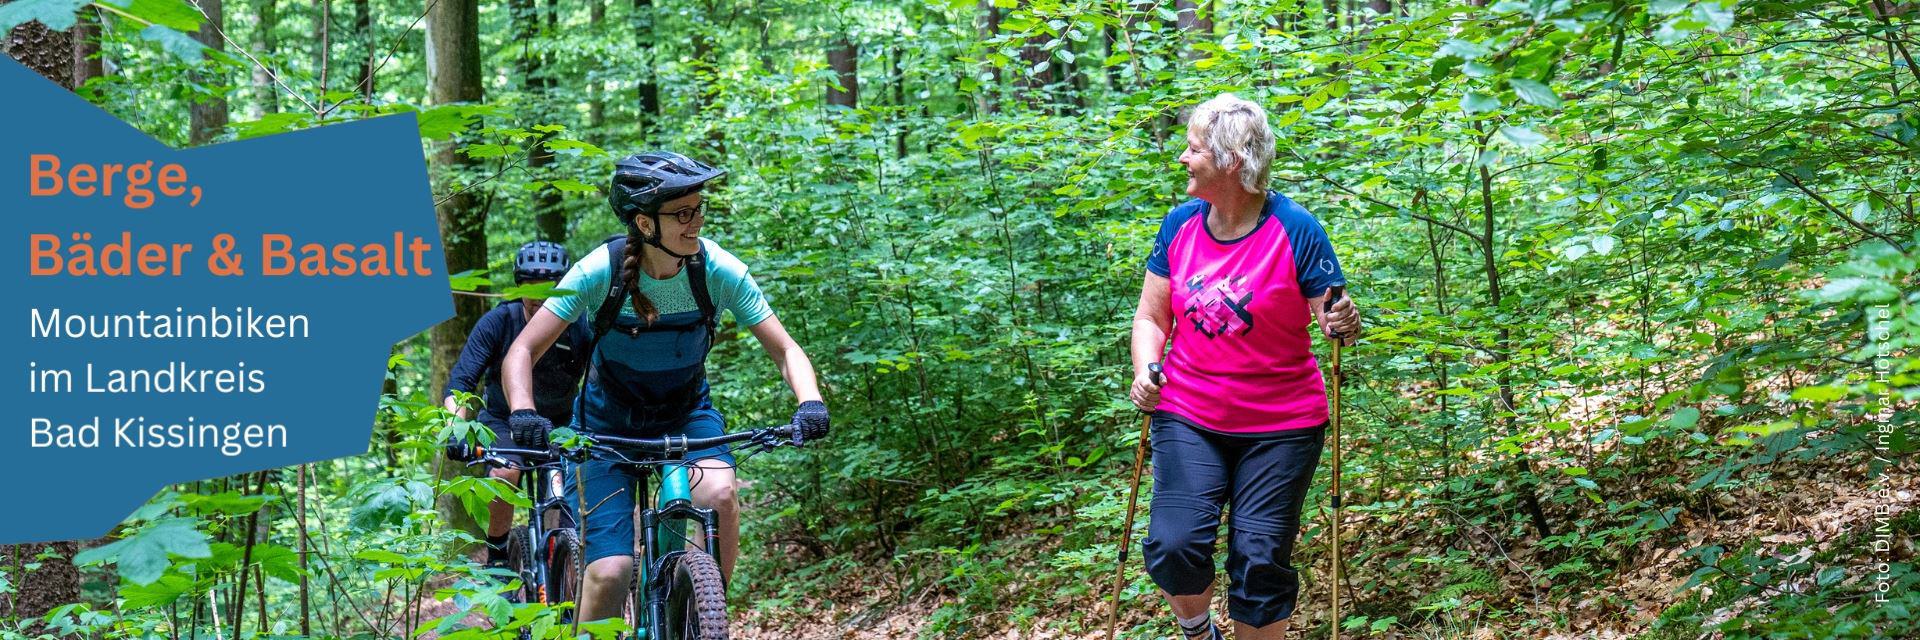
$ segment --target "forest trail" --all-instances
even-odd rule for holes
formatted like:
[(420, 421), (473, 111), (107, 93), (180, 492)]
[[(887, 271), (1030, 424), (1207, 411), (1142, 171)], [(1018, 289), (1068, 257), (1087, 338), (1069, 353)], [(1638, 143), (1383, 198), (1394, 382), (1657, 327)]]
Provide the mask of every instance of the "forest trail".
[[(1794, 482), (1794, 489), (1777, 499), (1764, 499), (1755, 491), (1732, 491), (1717, 496), (1711, 517), (1684, 512), (1670, 530), (1677, 532), (1666, 543), (1644, 542), (1631, 551), (1631, 560), (1583, 598), (1569, 602), (1540, 602), (1523, 607), (1528, 621), (1563, 616), (1570, 622), (1565, 629), (1543, 633), (1525, 626), (1467, 622), (1445, 635), (1399, 629), (1376, 633), (1347, 632), (1344, 637), (1484, 640), (1535, 636), (1550, 640), (1612, 640), (1643, 637), (1664, 610), (1687, 597), (1680, 589), (1699, 564), (1685, 555), (1687, 549), (1714, 541), (1754, 541), (1763, 548), (1755, 553), (1784, 557), (1776, 548), (1787, 544), (1811, 544), (1798, 554), (1836, 553), (1865, 555), (1865, 550), (1835, 548), (1874, 523), (1876, 506), (1889, 503), (1860, 481), (1864, 469), (1808, 466), (1775, 474), (1775, 482)], [(882, 587), (858, 588), (848, 581), (839, 592), (784, 608), (735, 613), (735, 637), (744, 640), (916, 640), (943, 603), (939, 596), (926, 591), (904, 599)], [(969, 626), (978, 630), (966, 636), (983, 640), (1104, 640), (1105, 575), (1088, 577), (1101, 586), (1101, 600), (1064, 602), (1059, 610), (1040, 613), (1031, 624), (1009, 626), (994, 619), (1006, 615), (978, 615)], [(1387, 525), (1350, 516), (1354, 544), (1402, 547), (1391, 563), (1447, 551), (1418, 517)], [(1156, 601), (1138, 599), (1125, 606), (1121, 630), (1140, 625), (1159, 625), (1152, 636), (1144, 630), (1120, 637), (1169, 638), (1173, 628)], [(1920, 487), (1920, 479), (1910, 475), (1888, 482), (1895, 507), (1882, 515), (1892, 519), (1908, 512)], [(1301, 618), (1316, 629), (1324, 629), (1325, 588), (1308, 586), (1300, 604)], [(1716, 624), (1755, 602), (1751, 597), (1735, 601), (1708, 616)], [(1913, 538), (1896, 538), (1894, 556), (1911, 560), (1917, 551)], [(1519, 572), (1507, 576), (1509, 595), (1533, 591)], [(1314, 561), (1313, 570), (1325, 576), (1324, 548), (1299, 550)], [(1533, 547), (1511, 551), (1515, 568), (1533, 564)], [(1378, 577), (1369, 567), (1349, 565), (1359, 581)], [(1787, 583), (1803, 589), (1817, 577), (1807, 574)], [(1215, 619), (1225, 618), (1224, 604), (1216, 603)], [(1394, 586), (1403, 589), (1432, 588), (1409, 584)], [(1712, 633), (1681, 636), (1717, 638)], [(1712, 597), (1710, 586), (1701, 595)]]

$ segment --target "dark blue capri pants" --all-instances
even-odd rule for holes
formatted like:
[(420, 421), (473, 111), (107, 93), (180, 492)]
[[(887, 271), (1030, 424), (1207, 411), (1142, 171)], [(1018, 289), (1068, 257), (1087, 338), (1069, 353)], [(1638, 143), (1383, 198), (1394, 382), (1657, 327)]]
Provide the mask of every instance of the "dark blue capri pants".
[(1291, 554), (1300, 523), (1300, 512), (1322, 449), (1325, 425), (1250, 436), (1227, 435), (1197, 427), (1176, 416), (1158, 411), (1151, 421), (1154, 491), (1150, 512), (1149, 532), (1144, 541), (1144, 558), (1149, 573), (1159, 588), (1175, 596), (1202, 594), (1215, 580), (1213, 557), (1223, 504), (1232, 504), (1228, 549), (1229, 615), (1232, 620), (1259, 628), (1290, 617), (1295, 610), (1299, 588), (1298, 574), (1291, 564)]

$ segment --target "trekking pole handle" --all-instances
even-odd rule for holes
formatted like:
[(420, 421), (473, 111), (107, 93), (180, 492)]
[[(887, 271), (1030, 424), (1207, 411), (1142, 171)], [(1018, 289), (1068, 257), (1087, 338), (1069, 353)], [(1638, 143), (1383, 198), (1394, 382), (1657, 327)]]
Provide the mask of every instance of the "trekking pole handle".
[(1148, 368), (1151, 380), (1157, 385), (1165, 386), (1165, 378), (1161, 363), (1157, 362), (1148, 363)]
[[(1345, 287), (1344, 285), (1334, 285), (1329, 288), (1328, 295), (1323, 308), (1323, 312), (1331, 312), (1335, 303), (1343, 296)], [(1343, 332), (1333, 331), (1331, 333), (1336, 340), (1343, 340), (1345, 336)]]

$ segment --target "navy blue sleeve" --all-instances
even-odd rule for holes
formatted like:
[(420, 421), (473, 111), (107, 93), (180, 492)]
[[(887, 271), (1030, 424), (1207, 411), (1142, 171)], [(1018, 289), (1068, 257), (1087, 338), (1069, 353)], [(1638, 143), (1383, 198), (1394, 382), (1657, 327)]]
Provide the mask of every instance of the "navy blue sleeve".
[(1304, 296), (1310, 299), (1320, 295), (1333, 286), (1344, 286), (1346, 282), (1337, 257), (1322, 225), (1298, 204), (1281, 196), (1284, 201), (1280, 203), (1277, 213), (1284, 226), (1292, 247), (1298, 284)]
[(482, 316), (470, 333), (459, 358), (451, 370), (443, 397), (452, 395), (455, 390), (473, 394), (480, 379), (494, 363), (500, 359), (506, 346), (503, 339), (508, 329), (503, 310), (507, 307), (502, 304)]
[(1170, 277), (1170, 268), (1168, 253), (1171, 244), (1182, 226), (1201, 210), (1201, 201), (1193, 200), (1175, 207), (1165, 216), (1156, 235), (1154, 245), (1146, 263), (1147, 272), (1163, 277)]

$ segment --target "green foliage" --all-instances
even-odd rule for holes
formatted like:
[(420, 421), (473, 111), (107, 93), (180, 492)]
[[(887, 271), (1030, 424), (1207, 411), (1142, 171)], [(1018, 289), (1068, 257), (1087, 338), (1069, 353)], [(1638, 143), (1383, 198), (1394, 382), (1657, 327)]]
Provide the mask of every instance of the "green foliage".
[(208, 558), (213, 554), (208, 545), (209, 538), (197, 528), (195, 521), (183, 518), (167, 518), (146, 523), (122, 539), (83, 551), (72, 559), (78, 565), (115, 563), (122, 578), (136, 585), (148, 585), (159, 579), (171, 565), (170, 558), (176, 556), (183, 559)]
[[(335, 14), (331, 77), (316, 65), (313, 14), (285, 9), (276, 28), (281, 51), (252, 51), (278, 79), (262, 93), (244, 56), (194, 56), (155, 2), (124, 8), (167, 31), (110, 15), (102, 50), (118, 71), (81, 89), (94, 102), (174, 145), (186, 141), (186, 104), (222, 96), (236, 115), (223, 138), (250, 138), (352, 119), (413, 112), (428, 153), (456, 152), (475, 164), (434, 174), (436, 199), (470, 193), (485, 207), (488, 267), (452, 275), (452, 290), (507, 299), (560, 296), (551, 285), (511, 285), (511, 249), (558, 226), (577, 259), (619, 229), (599, 195), (612, 158), (654, 147), (677, 149), (730, 169), (703, 232), (743, 258), (820, 373), (836, 424), (829, 442), (745, 461), (746, 542), (733, 598), (759, 619), (787, 618), (820, 602), (870, 597), (878, 609), (906, 601), (923, 637), (982, 637), (1049, 626), (1076, 632), (1098, 625), (1122, 519), (1138, 417), (1122, 398), (1131, 372), (1126, 337), (1152, 232), (1181, 195), (1182, 111), (1224, 90), (1266, 105), (1278, 137), (1273, 186), (1306, 206), (1328, 229), (1370, 328), (1346, 354), (1347, 568), (1358, 606), (1342, 624), (1353, 632), (1431, 637), (1534, 636), (1644, 627), (1631, 609), (1666, 601), (1652, 637), (1898, 637), (1911, 634), (1912, 596), (1871, 602), (1867, 580), (1832, 570), (1869, 562), (1869, 543), (1780, 544), (1748, 523), (1761, 507), (1820, 504), (1864, 470), (1904, 473), (1920, 390), (1920, 276), (1916, 269), (1920, 78), (1891, 43), (1914, 47), (1911, 14), (1880, 19), (1869, 6), (1810, 2), (1402, 3), (1387, 17), (1296, 1), (1207, 3), (1212, 32), (1182, 31), (1172, 3), (998, 2), (998, 29), (984, 32), (981, 3), (657, 2), (653, 17), (610, 2), (601, 21), (569, 2), (552, 23), (528, 24), (525, 10), (482, 12), (484, 102), (430, 106), (415, 5), (376, 0), (369, 32), (347, 35)], [(271, 634), (298, 634), (297, 583), (323, 599), (313, 635), (568, 636), (564, 607), (504, 602), (511, 581), (460, 558), (488, 500), (527, 504), (518, 492), (435, 458), (448, 436), (488, 442), (492, 431), (442, 410), (424, 339), (397, 346), (371, 453), (313, 466), (304, 488), (280, 471), (266, 485), (211, 481), (163, 493), (85, 561), (118, 569), (112, 599), (60, 611), (60, 630), (124, 635), (210, 629), (211, 619), (176, 621), (171, 610), (230, 593), (251, 566), (267, 574)], [(715, 402), (736, 426), (785, 421), (793, 401), (745, 328), (725, 323), (709, 370)], [(1295, 558), (1305, 582), (1300, 627), (1322, 628), (1328, 564), (1324, 477), (1311, 489)], [(829, 109), (823, 43), (856, 44), (860, 103)], [(1169, 632), (1147, 576), (1127, 575), (1128, 638)], [(70, 20), (79, 3), (20, 0), (0, 8), (6, 19)], [(371, 97), (356, 91), (347, 60), (381, 62)], [(396, 604), (438, 597), (456, 610), (431, 618)], [(228, 8), (234, 42), (254, 42), (258, 24)], [(1888, 563), (1894, 590), (1915, 594), (1910, 562)], [(659, 112), (641, 113), (641, 79), (659, 88)]]

